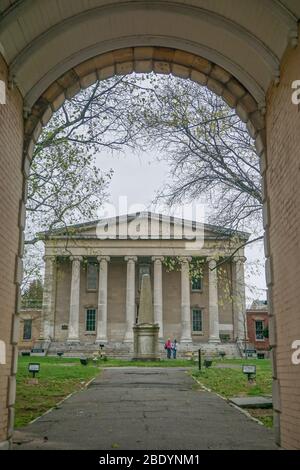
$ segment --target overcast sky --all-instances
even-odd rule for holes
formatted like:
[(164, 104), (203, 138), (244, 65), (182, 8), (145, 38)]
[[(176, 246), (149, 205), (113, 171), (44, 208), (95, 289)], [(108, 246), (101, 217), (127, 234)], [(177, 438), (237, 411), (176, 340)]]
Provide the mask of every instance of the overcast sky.
[[(110, 197), (109, 201), (116, 209), (116, 215), (143, 210), (151, 210), (162, 213), (162, 209), (151, 205), (156, 192), (160, 188), (168, 181), (168, 167), (166, 162), (157, 160), (154, 154), (147, 153), (139, 154), (135, 154), (127, 150), (123, 155), (119, 155), (99, 154), (97, 158), (98, 165), (104, 170), (113, 169), (114, 173), (110, 187)], [(247, 287), (246, 291), (247, 301), (247, 305), (251, 304), (252, 300), (257, 298), (266, 299), (266, 290), (264, 268), (264, 262), (263, 243), (260, 242), (246, 247), (246, 277)], [(104, 214), (100, 212), (99, 217), (105, 215), (110, 216), (114, 214), (108, 213)], [(205, 208), (206, 215), (210, 208)], [(168, 216), (164, 208), (163, 213)], [(124, 203), (127, 199), (127, 205)]]

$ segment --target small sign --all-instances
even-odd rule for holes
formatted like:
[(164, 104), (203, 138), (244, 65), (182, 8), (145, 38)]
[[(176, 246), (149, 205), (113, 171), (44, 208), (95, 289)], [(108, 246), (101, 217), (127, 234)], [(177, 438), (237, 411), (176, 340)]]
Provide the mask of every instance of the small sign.
[(35, 374), (39, 372), (40, 370), (40, 364), (38, 363), (29, 363), (28, 365), (28, 369), (29, 373), (32, 373), (32, 377), (35, 378)]
[(256, 366), (254, 365), (243, 365), (242, 369), (244, 374), (254, 374), (255, 376), (256, 372)]
[(29, 362), (28, 367), (29, 372), (39, 372), (40, 368), (40, 364), (38, 363), (30, 363)]

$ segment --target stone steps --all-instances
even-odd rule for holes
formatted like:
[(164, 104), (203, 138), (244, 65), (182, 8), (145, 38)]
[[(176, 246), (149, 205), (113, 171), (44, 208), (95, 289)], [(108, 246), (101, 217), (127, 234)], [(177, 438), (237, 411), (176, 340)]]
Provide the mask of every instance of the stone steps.
[[(177, 357), (180, 358), (185, 358), (198, 357), (198, 350), (201, 349), (202, 358), (206, 355), (214, 357), (219, 357), (221, 351), (225, 351), (225, 358), (236, 358), (241, 357), (236, 343), (211, 344), (209, 343), (200, 343), (196, 344), (178, 344)], [(52, 342), (48, 348), (47, 354), (52, 356), (57, 355), (58, 352), (63, 352), (65, 357), (91, 356), (100, 351), (99, 345), (94, 343), (76, 344), (68, 344), (64, 342)], [(108, 358), (132, 359), (133, 345), (129, 343), (108, 343), (103, 347), (103, 352)], [(166, 358), (166, 353), (163, 343), (159, 343), (160, 358)]]

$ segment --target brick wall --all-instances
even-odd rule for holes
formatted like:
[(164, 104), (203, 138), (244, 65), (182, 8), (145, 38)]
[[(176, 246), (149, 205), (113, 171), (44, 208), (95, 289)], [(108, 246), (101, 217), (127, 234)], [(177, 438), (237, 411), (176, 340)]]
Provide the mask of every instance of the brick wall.
[(276, 411), (276, 423), (280, 420), (280, 444), (286, 449), (300, 449), (300, 365), (293, 365), (291, 361), (291, 344), (296, 339), (300, 339), (300, 245), (300, 108), (291, 103), (291, 82), (300, 78), (300, 45), (295, 49), (291, 49), (287, 51), (281, 66), (280, 84), (269, 89), (267, 104), (267, 166), (266, 173), (268, 214), (265, 218), (265, 224), (269, 233), (269, 241), (266, 245), (267, 252), (271, 257), (267, 272), (273, 275), (267, 276), (270, 290), (271, 310), (272, 315), (270, 319), (270, 344), (275, 344), (274, 353), (275, 358), (273, 374), (275, 379), (273, 400)]
[(261, 340), (256, 340), (256, 326), (255, 321), (263, 321), (263, 327), (267, 329), (269, 322), (269, 318), (267, 310), (262, 311), (258, 310), (247, 310), (247, 332), (250, 345), (251, 343), (258, 351), (261, 350), (267, 351), (269, 348), (269, 339), (265, 338)]
[[(0, 257), (1, 261), (0, 282), (0, 339), (6, 343), (6, 365), (0, 365), (0, 448), (6, 448), (7, 440), (11, 435), (14, 416), (13, 411), (15, 384), (15, 377), (17, 358), (17, 321), (14, 323), (14, 315), (16, 311), (16, 303), (18, 292), (17, 287), (21, 277), (20, 263), (16, 262), (19, 246), (19, 225), (23, 223), (19, 218), (20, 201), (22, 197), (22, 187), (23, 183), (22, 170), (23, 123), (22, 112), (22, 100), (17, 90), (8, 90), (7, 83), (7, 67), (0, 54), (0, 79), (6, 81), (6, 104), (0, 104), (0, 186), (1, 190), (0, 199)], [(15, 269), (16, 265), (18, 269), (17, 274)]]
[[(32, 349), (36, 341), (38, 341), (40, 336), (41, 326), (41, 309), (24, 309), (26, 310), (21, 310), (19, 315), (20, 317), (19, 338), (18, 347), (19, 351), (27, 351)], [(27, 340), (24, 337), (24, 320), (31, 320), (32, 324), (31, 325), (31, 338)]]

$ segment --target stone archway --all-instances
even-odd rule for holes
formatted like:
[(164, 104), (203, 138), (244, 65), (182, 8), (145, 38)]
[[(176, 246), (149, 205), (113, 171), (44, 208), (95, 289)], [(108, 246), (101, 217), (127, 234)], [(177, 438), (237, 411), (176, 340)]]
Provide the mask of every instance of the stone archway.
[[(0, 399), (5, 411), (0, 419), (0, 440), (4, 442), (2, 447), (8, 446), (13, 427), (17, 355), (19, 286), (22, 276), (23, 232), (25, 221), (26, 183), (33, 149), (42, 128), (64, 101), (99, 79), (103, 79), (115, 74), (142, 72), (172, 73), (183, 78), (190, 78), (211, 89), (235, 109), (255, 139), (257, 151), (260, 156), (264, 193), (264, 216), (267, 282), (269, 287), (271, 342), (273, 349), (274, 404), (277, 418), (274, 426), (278, 429), (281, 415), (281, 442), (285, 447), (300, 448), (299, 423), (299, 410), (293, 410), (290, 397), (299, 398), (300, 373), (290, 362), (290, 346), (293, 339), (300, 338), (300, 322), (297, 306), (300, 301), (297, 279), (300, 264), (299, 253), (295, 251), (300, 224), (299, 217), (299, 179), (297, 165), (300, 119), (297, 107), (291, 104), (291, 82), (299, 78), (297, 74), (300, 52), (297, 42), (300, 8), (293, 0), (271, 1), (271, 5), (262, 5), (259, 0), (243, 5), (233, 0), (223, 7), (207, 0), (182, 2), (163, 0), (149, 3), (142, 0), (136, 2), (117, 0), (111, 3), (94, 1), (89, 10), (81, 0), (74, 0), (71, 11), (61, 3), (60, 9), (51, 1), (47, 2), (45, 16), (32, 29), (28, 26), (33, 18), (38, 19), (40, 12), (38, 2), (5, 2), (0, 23), (0, 77), (7, 85), (7, 105), (0, 109), (0, 149), (2, 174), (0, 215), (3, 223), (0, 232), (3, 242), (0, 251), (7, 269), (1, 280), (0, 288), (3, 293), (3, 313), (0, 324), (7, 347), (7, 364), (0, 371), (4, 386), (0, 393)], [(22, 34), (20, 19), (28, 34)], [(24, 128), (22, 124), (22, 110), (25, 115)], [(298, 383), (298, 392), (293, 391)], [(288, 324), (284, 323), (288, 313)]]

